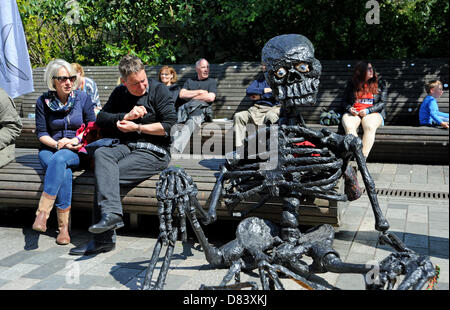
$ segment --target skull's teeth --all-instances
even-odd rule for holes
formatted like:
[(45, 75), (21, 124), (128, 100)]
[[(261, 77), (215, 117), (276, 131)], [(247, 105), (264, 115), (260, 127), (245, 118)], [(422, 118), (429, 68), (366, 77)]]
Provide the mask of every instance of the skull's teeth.
[(281, 86), (278, 86), (278, 99), (280, 100), (284, 100), (286, 97), (286, 92), (283, 86), (279, 85)]
[(299, 83), (300, 89), (300, 95), (306, 94), (307, 92), (307, 90), (305, 86), (305, 83)]
[(312, 92), (311, 83), (312, 82), (311, 79), (307, 79), (304, 84), (305, 84), (306, 90), (308, 93)]
[(295, 97), (293, 90), (293, 86), (292, 85), (288, 85), (286, 88), (287, 92), (286, 90), (286, 96), (289, 97)]

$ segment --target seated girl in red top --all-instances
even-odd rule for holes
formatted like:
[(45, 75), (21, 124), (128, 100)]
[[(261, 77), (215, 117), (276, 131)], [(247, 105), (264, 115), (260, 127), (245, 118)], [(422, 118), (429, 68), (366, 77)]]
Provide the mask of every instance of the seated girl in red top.
[(370, 62), (361, 61), (356, 64), (352, 78), (347, 84), (344, 94), (343, 103), (343, 108), (346, 112), (342, 118), (342, 124), (346, 134), (352, 134), (358, 137), (357, 130), (361, 124), (364, 133), (362, 139), (363, 148), (362, 149), (363, 155), (367, 158), (375, 140), (375, 135), (377, 128), (383, 125), (385, 116), (384, 108), (387, 96), (387, 90), (385, 82), (381, 80), (375, 72), (373, 67)]

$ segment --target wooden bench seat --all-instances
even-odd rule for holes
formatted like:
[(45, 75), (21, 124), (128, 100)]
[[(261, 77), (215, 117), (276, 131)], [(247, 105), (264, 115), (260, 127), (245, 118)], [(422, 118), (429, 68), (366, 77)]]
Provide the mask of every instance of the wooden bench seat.
[[(38, 202), (43, 189), (43, 181), (44, 173), (39, 162), (36, 149), (17, 148), (15, 161), (8, 164), (0, 169), (0, 207), (22, 207), (37, 208)], [(198, 188), (198, 193), (197, 197), (201, 205), (205, 206), (216, 181), (216, 177), (220, 165), (225, 161), (219, 157), (215, 159), (173, 159), (170, 165), (184, 168), (188, 174), (192, 176)], [(136, 214), (157, 214), (157, 203), (155, 189), (159, 176), (157, 175), (140, 183), (135, 187), (125, 187), (121, 189), (122, 202), (125, 213)], [(299, 214), (299, 224), (311, 226), (326, 222), (338, 228), (340, 219), (340, 212), (344, 203), (331, 202), (317, 198), (313, 203), (304, 202), (301, 206)], [(94, 177), (92, 171), (81, 171), (74, 172), (72, 210), (92, 208), (94, 191)], [(279, 199), (274, 199), (262, 207), (252, 212), (247, 216), (260, 216), (278, 222), (281, 215), (281, 203)], [(251, 206), (253, 202), (244, 202), (234, 210), (234, 215), (230, 215), (223, 203), (219, 207), (217, 213), (220, 219), (239, 219), (241, 211)]]
[[(376, 140), (368, 161), (427, 164), (448, 164), (448, 130), (418, 126), (418, 107), (426, 95), (424, 88), (425, 82), (434, 79), (440, 79), (444, 84), (444, 94), (438, 102), (441, 111), (449, 113), (448, 80), (448, 59), (410, 59), (406, 60), (375, 60), (371, 62), (376, 69), (389, 84), (385, 126), (377, 130)], [(245, 90), (260, 73), (259, 63), (243, 62), (230, 62), (221, 64), (211, 64), (210, 75), (218, 81), (218, 93), (213, 106), (215, 118), (231, 121), (235, 112), (248, 109), (252, 104), (245, 94)], [(339, 111), (345, 86), (352, 73), (355, 60), (322, 60), (322, 71), (316, 105), (302, 107), (302, 114), (308, 126), (319, 129), (320, 114), (324, 108)], [(16, 142), (17, 147), (36, 148), (39, 144), (34, 133), (35, 127), (33, 118), (36, 99), (47, 89), (43, 82), (44, 68), (33, 68), (35, 92), (14, 99), (24, 124), (21, 137)], [(86, 76), (94, 79), (98, 86), (101, 103), (105, 104), (111, 92), (116, 85), (119, 74), (117, 66), (110, 67), (102, 66), (94, 67), (86, 66), (85, 70)], [(202, 143), (213, 137), (223, 143), (232, 143), (233, 135), (227, 134), (226, 123), (215, 123), (214, 126), (223, 126), (212, 131), (198, 131), (195, 135), (200, 135)], [(194, 65), (173, 65), (179, 76), (179, 84), (182, 85), (188, 78), (196, 76)], [(146, 66), (148, 77), (156, 78), (160, 66)], [(210, 124), (204, 124), (208, 129)]]

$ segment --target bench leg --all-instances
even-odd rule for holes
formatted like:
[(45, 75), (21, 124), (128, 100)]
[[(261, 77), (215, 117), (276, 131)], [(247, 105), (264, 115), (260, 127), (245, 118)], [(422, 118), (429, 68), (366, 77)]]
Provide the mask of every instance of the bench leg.
[(139, 229), (138, 228), (139, 215), (136, 213), (130, 213), (130, 228), (133, 230)]

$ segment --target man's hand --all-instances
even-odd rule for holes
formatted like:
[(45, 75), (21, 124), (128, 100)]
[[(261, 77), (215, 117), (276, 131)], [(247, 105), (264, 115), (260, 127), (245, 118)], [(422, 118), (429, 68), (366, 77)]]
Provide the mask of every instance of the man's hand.
[(449, 127), (449, 122), (442, 122), (441, 125), (441, 127), (448, 129)]
[(192, 99), (202, 100), (205, 98), (203, 97), (208, 95), (208, 91), (201, 89), (198, 90), (196, 90), (197, 94), (198, 95), (193, 96)]
[(126, 133), (133, 132), (137, 131), (139, 127), (140, 126), (132, 121), (122, 120), (123, 121), (118, 121), (116, 124), (117, 128), (122, 132)]
[(143, 117), (147, 112), (145, 107), (143, 106), (135, 106), (133, 109), (124, 116), (124, 120), (129, 121), (137, 119)]

